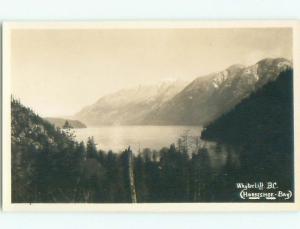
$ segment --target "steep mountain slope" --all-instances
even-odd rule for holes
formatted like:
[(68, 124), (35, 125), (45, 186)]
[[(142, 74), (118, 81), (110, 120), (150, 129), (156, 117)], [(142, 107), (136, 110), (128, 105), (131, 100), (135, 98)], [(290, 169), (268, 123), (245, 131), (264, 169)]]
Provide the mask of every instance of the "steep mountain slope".
[(158, 109), (148, 114), (143, 123), (155, 124), (194, 125), (204, 125), (214, 120), (225, 112), (229, 110), (237, 104), (244, 98), (248, 96), (253, 92), (268, 82), (277, 78), (280, 73), (291, 66), (291, 62), (285, 59), (280, 58), (276, 59), (265, 59), (250, 67), (246, 67), (239, 65), (234, 65), (221, 72), (215, 73), (204, 77), (200, 77), (196, 79), (191, 83), (182, 91), (173, 98)]
[(66, 122), (67, 120), (69, 124), (72, 128), (86, 128), (86, 125), (81, 122), (77, 120), (73, 120), (60, 118), (56, 118), (46, 117), (48, 118), (43, 118), (46, 120), (51, 123), (57, 127), (58, 127), (62, 128)]
[(74, 118), (82, 121), (88, 125), (114, 125), (112, 124), (128, 125), (142, 123), (145, 115), (152, 111), (157, 109), (170, 99), (185, 87), (188, 83), (180, 81), (174, 81), (172, 82), (163, 82), (158, 85), (140, 86), (135, 88), (125, 89), (101, 98), (93, 105), (83, 108), (79, 113), (75, 114)]

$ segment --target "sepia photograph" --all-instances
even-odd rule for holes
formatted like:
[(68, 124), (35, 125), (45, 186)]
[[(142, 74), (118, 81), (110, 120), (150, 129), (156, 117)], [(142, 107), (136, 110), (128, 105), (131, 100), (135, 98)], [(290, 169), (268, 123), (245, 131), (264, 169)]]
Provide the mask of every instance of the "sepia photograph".
[(204, 211), (209, 209), (222, 211), (246, 209), (294, 210), (298, 207), (296, 149), (294, 94), (297, 88), (294, 72), (299, 73), (298, 24), (294, 22), (168, 22), (38, 23), (5, 23), (3, 28), (3, 210), (25, 210), (36, 209), (60, 211), (64, 209), (90, 211)]

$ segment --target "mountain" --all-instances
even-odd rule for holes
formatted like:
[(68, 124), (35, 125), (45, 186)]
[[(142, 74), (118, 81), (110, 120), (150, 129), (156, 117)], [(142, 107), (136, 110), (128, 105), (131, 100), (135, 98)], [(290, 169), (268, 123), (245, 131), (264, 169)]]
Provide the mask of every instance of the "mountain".
[(51, 123), (57, 127), (62, 128), (66, 122), (67, 120), (69, 124), (72, 128), (86, 128), (86, 125), (83, 123), (77, 120), (66, 119), (60, 118), (54, 118), (46, 117), (48, 118), (43, 118), (46, 120)]
[(285, 59), (279, 58), (277, 59), (265, 59), (260, 61), (253, 66), (247, 67), (240, 65), (233, 65), (223, 71), (215, 73), (202, 77), (198, 77), (172, 99), (168, 101), (162, 106), (154, 112), (148, 114), (145, 119), (145, 123), (157, 124), (180, 125), (204, 125), (214, 120), (224, 113), (231, 109), (243, 99), (268, 82), (277, 78), (280, 73), (291, 66), (291, 62)]
[(223, 71), (210, 74), (206, 76), (202, 76), (197, 78), (189, 84), (176, 82), (163, 84), (158, 86), (140, 86), (140, 87), (121, 91), (101, 98), (94, 104), (85, 108), (74, 116), (77, 119), (82, 121), (88, 125), (110, 125), (114, 124), (127, 125), (206, 125), (219, 117), (219, 116), (228, 111), (253, 92), (267, 83), (276, 79), (281, 72), (292, 66), (291, 62), (282, 58), (272, 59), (268, 58), (262, 60), (251, 66), (233, 65)]
[(135, 88), (124, 89), (112, 94), (100, 98), (97, 102), (90, 106), (85, 107), (73, 117), (89, 125), (95, 126), (100, 125), (112, 125), (116, 124), (123, 125), (129, 125), (143, 123), (144, 117), (152, 111), (157, 109), (179, 92), (188, 84), (188, 83), (176, 80), (177, 81), (166, 81), (156, 85), (150, 85), (134, 87)]

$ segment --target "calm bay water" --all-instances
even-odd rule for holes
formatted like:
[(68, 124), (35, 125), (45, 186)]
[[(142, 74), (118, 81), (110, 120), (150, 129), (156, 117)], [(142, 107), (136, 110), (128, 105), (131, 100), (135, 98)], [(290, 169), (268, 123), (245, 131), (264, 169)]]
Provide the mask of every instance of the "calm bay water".
[(75, 129), (75, 134), (77, 140), (86, 142), (89, 137), (93, 136), (98, 148), (107, 151), (107, 150), (120, 151), (130, 146), (133, 151), (136, 152), (140, 149), (149, 148), (159, 150), (163, 147), (169, 147), (171, 143), (176, 143), (180, 137), (184, 136), (188, 136), (190, 138), (199, 138), (203, 127), (197, 126), (102, 126), (100, 127), (91, 127), (80, 129)]

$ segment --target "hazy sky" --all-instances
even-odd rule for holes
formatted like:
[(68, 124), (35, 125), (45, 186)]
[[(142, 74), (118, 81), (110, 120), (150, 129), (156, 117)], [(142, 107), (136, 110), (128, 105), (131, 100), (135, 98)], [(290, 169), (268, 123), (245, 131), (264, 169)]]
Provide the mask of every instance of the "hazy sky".
[(150, 29), (146, 30), (140, 29), (123, 29), (111, 30), (107, 29), (75, 30), (52, 30), (48, 29), (40, 30), (30, 29), (24, 30), (18, 29), (12, 31), (11, 44), (12, 93), (24, 104), (31, 107), (42, 116), (59, 116), (72, 115), (83, 107), (93, 103), (102, 96), (125, 87), (130, 87), (142, 84), (151, 84), (170, 79), (180, 79), (190, 81), (197, 77), (213, 72), (222, 70), (233, 64), (239, 64), (252, 65), (262, 58), (271, 57), (284, 57), (292, 60), (292, 30), (288, 29)]

